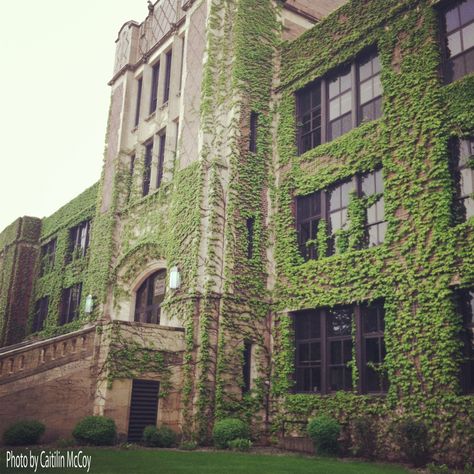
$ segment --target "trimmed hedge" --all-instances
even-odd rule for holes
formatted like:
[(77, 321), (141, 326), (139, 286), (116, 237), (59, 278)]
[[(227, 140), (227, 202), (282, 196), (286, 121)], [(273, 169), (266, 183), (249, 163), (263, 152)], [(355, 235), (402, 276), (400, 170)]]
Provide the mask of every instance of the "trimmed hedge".
[(341, 428), (338, 422), (333, 418), (323, 415), (310, 420), (307, 426), (307, 431), (315, 446), (317, 453), (323, 455), (333, 455), (337, 454), (339, 450), (338, 439), (340, 434)]
[(115, 443), (116, 437), (116, 427), (113, 419), (101, 416), (88, 416), (79, 421), (72, 433), (78, 443), (100, 446), (101, 445), (111, 445)]
[(3, 440), (6, 445), (15, 446), (21, 446), (37, 444), (45, 430), (45, 425), (39, 421), (33, 420), (24, 420), (13, 424), (6, 429), (3, 435)]
[(213, 436), (214, 444), (217, 448), (224, 449), (229, 448), (229, 442), (238, 439), (248, 439), (250, 436), (250, 431), (248, 425), (241, 420), (232, 418), (227, 418), (216, 422), (213, 431)]
[(143, 432), (143, 440), (146, 445), (156, 447), (170, 447), (176, 444), (177, 437), (175, 432), (166, 426), (162, 426), (158, 428), (152, 425), (148, 425), (150, 426), (146, 426)]

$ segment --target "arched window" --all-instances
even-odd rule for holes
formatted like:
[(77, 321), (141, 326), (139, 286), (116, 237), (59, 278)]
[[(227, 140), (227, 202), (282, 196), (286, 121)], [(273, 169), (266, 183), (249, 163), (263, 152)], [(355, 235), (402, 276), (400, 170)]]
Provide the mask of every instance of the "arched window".
[(164, 299), (165, 294), (166, 274), (166, 270), (159, 270), (147, 278), (142, 284), (138, 290), (136, 295), (135, 316), (135, 321), (139, 322), (159, 324), (160, 322), (161, 305)]

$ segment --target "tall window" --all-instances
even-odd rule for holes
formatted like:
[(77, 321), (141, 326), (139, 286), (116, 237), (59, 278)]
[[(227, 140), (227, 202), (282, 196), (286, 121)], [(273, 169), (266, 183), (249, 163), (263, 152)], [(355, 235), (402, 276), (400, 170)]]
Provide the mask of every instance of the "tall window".
[(322, 370), (323, 368), (321, 326), (321, 311), (314, 310), (308, 311), (301, 311), (295, 314), (294, 320), (295, 326), (296, 359), (295, 363), (296, 367), (296, 392), (306, 392), (323, 393), (323, 388), (322, 383), (323, 379)]
[(246, 222), (247, 232), (247, 258), (250, 259), (253, 257), (254, 231), (254, 229), (255, 219), (252, 217), (248, 218), (247, 218)]
[(362, 331), (362, 343), (360, 347), (362, 369), (361, 373), (362, 383), (362, 389), (364, 393), (369, 392), (369, 393), (386, 392), (388, 388), (388, 380), (381, 366), (385, 358), (386, 353), (384, 339), (384, 309), (382, 300), (369, 304), (364, 304), (360, 306), (360, 322)]
[(242, 372), (243, 382), (242, 393), (244, 394), (249, 392), (251, 388), (251, 372), (252, 346), (252, 342), (248, 340), (245, 340), (243, 350), (243, 361)]
[(134, 125), (137, 126), (139, 122), (140, 118), (141, 99), (142, 93), (142, 89), (143, 81), (140, 77), (137, 81), (137, 94), (136, 101), (135, 114)]
[(164, 299), (165, 294), (166, 274), (166, 270), (160, 270), (147, 278), (141, 285), (136, 294), (135, 317), (135, 321), (146, 323), (160, 324), (161, 305)]
[(350, 193), (354, 188), (354, 184), (352, 180), (350, 180), (337, 185), (329, 191), (329, 208), (328, 212), (331, 236), (330, 249), (330, 253), (335, 253), (335, 241), (337, 232), (347, 228), (348, 222), (348, 206), (350, 197)]
[(160, 67), (160, 63), (158, 62), (153, 66), (152, 71), (151, 93), (150, 98), (150, 111), (149, 109), (150, 114), (156, 111), (157, 106), (158, 92), (158, 86)]
[(69, 262), (76, 259), (84, 257), (86, 254), (87, 249), (89, 245), (90, 227), (90, 221), (85, 221), (70, 229), (69, 234), (69, 250), (66, 255), (66, 261)]
[(373, 51), (359, 57), (356, 61), (342, 68), (335, 73), (314, 82), (297, 93), (298, 152), (301, 154), (321, 144), (332, 140), (347, 132), (364, 121), (373, 120), (381, 116), (382, 110), (382, 88), (380, 80), (380, 63), (377, 53)]
[(463, 361), (460, 372), (461, 385), (464, 393), (474, 393), (474, 289), (468, 290), (460, 290), (456, 293), (456, 297), (458, 312), (462, 318), (462, 323), (461, 340), (463, 344)]
[(172, 53), (171, 49), (170, 51), (166, 53), (165, 77), (165, 79), (163, 97), (163, 103), (164, 103), (168, 102), (169, 98), (170, 87), (171, 77), (172, 54)]
[(385, 220), (384, 205), (384, 198), (383, 196), (384, 188), (381, 168), (363, 175), (360, 179), (360, 190), (363, 197), (369, 198), (373, 196), (376, 200), (367, 208), (366, 223), (366, 245), (370, 247), (373, 246), (378, 245), (384, 242), (387, 225)]
[(361, 382), (361, 390), (365, 393), (385, 393), (389, 384), (381, 371), (385, 356), (383, 312), (383, 302), (377, 302), (358, 306), (338, 306), (330, 309), (326, 308), (294, 312), (295, 344), (295, 388), (297, 392), (308, 392), (325, 394), (337, 391), (349, 391), (353, 390), (352, 369), (354, 346)]
[(144, 170), (143, 171), (142, 192), (142, 196), (147, 196), (150, 190), (151, 170), (153, 150), (153, 140), (152, 140), (145, 145)]
[(163, 176), (164, 167), (165, 151), (166, 137), (166, 133), (162, 133), (159, 137), (159, 148), (158, 161), (157, 176), (156, 187), (159, 188), (161, 184)]
[(444, 12), (445, 44), (446, 57), (445, 66), (445, 78), (447, 82), (452, 82), (474, 71), (474, 0), (465, 0), (448, 7)]
[(256, 153), (257, 151), (257, 141), (258, 119), (258, 113), (252, 111), (250, 115), (250, 125), (249, 146), (249, 151)]
[(320, 221), (323, 217), (323, 207), (321, 201), (322, 192), (318, 192), (305, 196), (297, 197), (296, 210), (296, 222), (298, 238), (298, 244), (300, 253), (305, 260), (325, 257), (317, 254), (316, 240), (318, 228)]
[(48, 295), (36, 301), (35, 307), (35, 311), (33, 319), (32, 328), (32, 333), (37, 332), (43, 329), (45, 320), (46, 320), (48, 312), (49, 299)]
[(54, 266), (56, 247), (56, 239), (52, 239), (51, 241), (41, 246), (40, 257), (40, 277), (48, 273), (52, 270)]
[(81, 295), (82, 291), (82, 283), (79, 283), (69, 288), (63, 290), (62, 294), (61, 309), (60, 324), (63, 325), (68, 323), (74, 320), (79, 316)]
[(462, 222), (474, 215), (474, 200), (472, 196), (474, 192), (474, 172), (469, 161), (474, 154), (474, 138), (464, 139), (453, 142), (451, 154), (451, 170), (453, 175), (455, 187), (455, 193), (454, 212), (456, 222)]

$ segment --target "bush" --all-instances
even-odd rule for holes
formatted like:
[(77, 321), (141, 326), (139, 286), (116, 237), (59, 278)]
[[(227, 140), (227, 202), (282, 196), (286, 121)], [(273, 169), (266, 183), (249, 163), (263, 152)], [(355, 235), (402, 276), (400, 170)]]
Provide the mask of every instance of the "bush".
[(116, 428), (114, 420), (103, 416), (87, 416), (78, 422), (72, 433), (78, 443), (92, 445), (110, 445), (114, 444), (116, 437)]
[(431, 474), (450, 474), (451, 472), (449, 468), (444, 464), (440, 465), (437, 465), (433, 463), (427, 465), (428, 471)]
[(3, 435), (3, 440), (6, 445), (17, 446), (21, 446), (37, 444), (45, 429), (45, 425), (38, 421), (34, 420), (24, 420), (13, 424), (7, 428)]
[(338, 453), (339, 449), (338, 442), (338, 438), (340, 434), (341, 428), (338, 422), (333, 418), (323, 415), (311, 420), (310, 421), (307, 426), (307, 431), (315, 446), (316, 452), (321, 455), (334, 455)]
[(405, 457), (416, 467), (420, 467), (425, 466), (429, 458), (428, 431), (425, 424), (423, 422), (408, 418), (404, 420), (400, 421), (395, 424), (394, 431), (395, 439)]
[(244, 439), (248, 439), (250, 435), (249, 427), (246, 423), (239, 419), (227, 418), (216, 422), (213, 431), (213, 435), (214, 445), (218, 448), (223, 449), (227, 448), (230, 441), (240, 438)]
[(164, 448), (173, 446), (176, 442), (176, 436), (175, 432), (166, 426), (162, 426), (158, 428), (152, 425), (145, 427), (143, 434), (143, 439), (146, 445), (156, 447), (164, 447)]
[(197, 445), (196, 441), (184, 441), (180, 444), (179, 449), (184, 450), (191, 451), (196, 449), (198, 445)]
[(376, 443), (376, 434), (373, 427), (373, 421), (369, 418), (361, 417), (354, 420), (353, 429), (354, 450), (356, 455), (367, 458), (371, 458), (375, 457)]
[(231, 450), (236, 451), (250, 451), (248, 450), (252, 447), (252, 443), (251, 440), (242, 438), (238, 438), (228, 442), (228, 446)]

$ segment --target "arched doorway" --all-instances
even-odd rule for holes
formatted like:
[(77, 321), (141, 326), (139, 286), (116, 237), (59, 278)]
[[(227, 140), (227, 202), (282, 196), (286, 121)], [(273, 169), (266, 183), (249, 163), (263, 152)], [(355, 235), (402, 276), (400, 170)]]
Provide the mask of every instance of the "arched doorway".
[(141, 285), (136, 292), (135, 314), (133, 319), (138, 322), (160, 324), (161, 305), (164, 299), (166, 284), (166, 269), (162, 269), (151, 274)]

